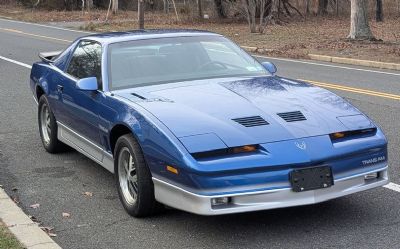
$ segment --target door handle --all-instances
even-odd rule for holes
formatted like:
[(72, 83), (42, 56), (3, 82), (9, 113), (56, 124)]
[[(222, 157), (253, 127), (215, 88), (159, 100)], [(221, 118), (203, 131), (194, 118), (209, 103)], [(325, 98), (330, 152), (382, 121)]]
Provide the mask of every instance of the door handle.
[(58, 93), (62, 93), (63, 91), (63, 86), (61, 85), (57, 85), (57, 91)]

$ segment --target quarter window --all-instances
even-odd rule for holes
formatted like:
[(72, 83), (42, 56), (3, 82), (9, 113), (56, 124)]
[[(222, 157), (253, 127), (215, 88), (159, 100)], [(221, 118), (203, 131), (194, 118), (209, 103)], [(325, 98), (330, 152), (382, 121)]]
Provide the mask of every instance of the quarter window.
[(101, 52), (102, 52), (100, 44), (94, 41), (82, 41), (78, 45), (73, 54), (69, 65), (67, 71), (67, 73), (79, 79), (90, 77), (96, 77), (100, 85), (101, 81)]

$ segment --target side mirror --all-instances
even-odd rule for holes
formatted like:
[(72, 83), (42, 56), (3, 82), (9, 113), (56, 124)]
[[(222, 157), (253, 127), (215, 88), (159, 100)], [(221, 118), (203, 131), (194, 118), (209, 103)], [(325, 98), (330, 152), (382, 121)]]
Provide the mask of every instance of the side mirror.
[(77, 81), (79, 82), (76, 83), (76, 87), (81, 90), (88, 91), (93, 91), (98, 90), (98, 83), (96, 77), (90, 77), (86, 78), (83, 78)]
[(275, 75), (275, 74), (277, 71), (277, 69), (275, 65), (271, 62), (263, 62), (261, 63), (262, 65), (270, 74)]

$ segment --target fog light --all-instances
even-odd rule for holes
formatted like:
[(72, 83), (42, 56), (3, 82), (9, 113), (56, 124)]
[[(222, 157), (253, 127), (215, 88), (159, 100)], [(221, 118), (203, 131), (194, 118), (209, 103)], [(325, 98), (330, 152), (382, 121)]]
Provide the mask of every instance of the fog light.
[(212, 198), (211, 201), (211, 205), (214, 206), (225, 205), (229, 203), (230, 199), (229, 197), (219, 197), (217, 198)]
[(365, 180), (369, 180), (378, 178), (379, 174), (378, 176), (378, 172), (373, 172), (375, 173), (370, 173), (365, 175), (364, 178)]

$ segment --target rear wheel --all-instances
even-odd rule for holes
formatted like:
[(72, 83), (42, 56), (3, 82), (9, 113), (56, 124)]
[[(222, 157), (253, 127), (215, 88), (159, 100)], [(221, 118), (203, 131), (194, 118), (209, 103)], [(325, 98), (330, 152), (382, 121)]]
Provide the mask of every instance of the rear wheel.
[(39, 131), (42, 143), (47, 152), (51, 153), (55, 153), (65, 151), (68, 147), (57, 139), (57, 125), (56, 120), (50, 108), (49, 104), (45, 95), (42, 95), (39, 100), (38, 107), (38, 121)]
[(150, 216), (160, 209), (160, 204), (157, 203), (154, 196), (154, 187), (151, 176), (151, 173), (145, 162), (143, 154), (139, 145), (135, 138), (130, 134), (119, 137), (116, 143), (114, 157), (116, 181), (119, 197), (125, 209), (131, 216), (140, 217)]

